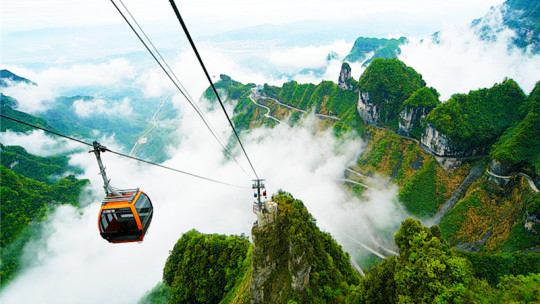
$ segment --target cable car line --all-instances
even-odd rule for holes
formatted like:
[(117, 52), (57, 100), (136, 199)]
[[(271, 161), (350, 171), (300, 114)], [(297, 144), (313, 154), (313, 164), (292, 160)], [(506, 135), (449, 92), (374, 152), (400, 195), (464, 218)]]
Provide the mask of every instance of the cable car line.
[(202, 59), (190, 35), (186, 25), (183, 20), (177, 7), (174, 0), (169, 0), (170, 3), (185, 33), (204, 72), (212, 88), (229, 123), (243, 151), (243, 152), (247, 159), (257, 179), (259, 178), (251, 161), (247, 153), (231, 120), (228, 114), (225, 109), (224, 105), (211, 79)]
[(82, 144), (87, 145), (93, 147), (93, 145), (78, 139), (68, 136), (58, 133), (54, 131), (43, 128), (11, 117), (5, 115), (0, 113), (1, 118), (2, 117), (33, 128), (41, 130), (67, 139), (78, 142)]
[[(230, 156), (244, 173), (248, 174), (238, 162), (232, 153), (223, 143), (217, 134), (217, 133), (213, 127), (193, 100), (176, 75), (167, 63), (145, 32), (125, 5), (121, 0), (120, 2), (126, 11), (135, 23), (144, 36), (163, 62), (163, 65), (147, 44), (121, 10), (113, 0), (111, 2), (144, 46), (179, 91), (186, 99), (194, 109), (202, 120), (213, 136), (228, 156)], [(168, 70), (164, 67), (168, 67)]]
[[(111, 150), (103, 146), (101, 146), (103, 152), (107, 151), (117, 155), (158, 167), (194, 177), (197, 178), (216, 183), (238, 188), (248, 188), (248, 187), (236, 185), (213, 179), (202, 176), (184, 171), (149, 161)], [(33, 128), (41, 130), (69, 140), (75, 141), (82, 144), (89, 146), (94, 147), (94, 145), (84, 141), (65, 135), (59, 133), (45, 128), (41, 127), (10, 117), (0, 113), (0, 117), (1, 117), (23, 124)]]

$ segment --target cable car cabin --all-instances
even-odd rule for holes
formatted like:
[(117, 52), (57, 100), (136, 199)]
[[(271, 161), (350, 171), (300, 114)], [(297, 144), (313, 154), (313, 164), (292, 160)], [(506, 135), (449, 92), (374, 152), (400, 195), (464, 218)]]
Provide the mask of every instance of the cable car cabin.
[(101, 236), (108, 241), (112, 243), (137, 242), (142, 241), (152, 220), (153, 208), (150, 200), (147, 195), (138, 189), (130, 189), (128, 190), (119, 190), (120, 195), (107, 195), (102, 204), (99, 216), (98, 223)]

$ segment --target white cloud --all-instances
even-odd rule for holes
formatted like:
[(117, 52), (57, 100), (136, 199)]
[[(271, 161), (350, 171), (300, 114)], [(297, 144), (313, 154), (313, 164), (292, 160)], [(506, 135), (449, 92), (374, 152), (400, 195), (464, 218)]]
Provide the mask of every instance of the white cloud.
[(18, 75), (29, 79), (35, 82), (40, 86), (59, 89), (66, 89), (78, 87), (98, 85), (105, 86), (113, 84), (125, 80), (133, 79), (135, 74), (135, 68), (126, 58), (120, 58), (116, 59), (111, 59), (106, 62), (97, 64), (88, 63), (82, 64), (77, 63), (69, 66), (60, 68), (55, 66), (39, 71), (18, 66), (12, 66), (8, 65), (3, 67)]
[(81, 144), (61, 138), (54, 138), (46, 135), (44, 131), (36, 130), (25, 133), (21, 133), (13, 132), (8, 130), (8, 131), (0, 133), (0, 142), (5, 145), (16, 146), (21, 146), (26, 149), (28, 153), (44, 157), (67, 153), (81, 150)]
[[(422, 75), (428, 86), (434, 86), (441, 94), (441, 100), (447, 100), (453, 93), (467, 93), (478, 88), (491, 87), (496, 83), (501, 83), (506, 76), (517, 81), (523, 90), (528, 94), (540, 78), (540, 55), (533, 56), (518, 49), (507, 49), (514, 34), (511, 30), (507, 29), (497, 33), (497, 41), (482, 41), (472, 28), (468, 26), (455, 26), (442, 30), (439, 35), (439, 43), (434, 43), (430, 37), (411, 39), (410, 43), (402, 47), (402, 54), (398, 57)], [(492, 18), (487, 21), (491, 23), (493, 27), (501, 29), (500, 18)]]
[(320, 46), (294, 47), (284, 48), (280, 48), (273, 50), (271, 50), (267, 56), (269, 62), (276, 66), (287, 69), (294, 68), (298, 69), (307, 68), (319, 68), (325, 66), (327, 63), (327, 56), (332, 52), (337, 53), (341, 59), (342, 58), (347, 55), (351, 48), (351, 43), (341, 40), (340, 40), (328, 45)]
[(98, 99), (88, 100), (79, 99), (73, 102), (73, 106), (75, 109), (75, 113), (80, 117), (88, 117), (92, 115), (97, 115), (102, 114), (122, 116), (128, 116), (132, 114), (133, 110), (130, 104), (130, 99), (126, 97), (120, 102), (116, 102), (108, 101), (102, 99)]
[(66, 68), (51, 67), (42, 71), (37, 71), (19, 66), (5, 66), (3, 67), (20, 76), (29, 79), (38, 84), (37, 86), (24, 83), (19, 83), (2, 89), (2, 93), (8, 96), (15, 98), (18, 102), (18, 110), (32, 114), (40, 113), (46, 111), (53, 103), (55, 98), (61, 95), (63, 91), (86, 86), (91, 86), (114, 87), (129, 81), (134, 78), (135, 72), (134, 66), (125, 58), (109, 60), (107, 63), (95, 64), (74, 64)]
[(38, 113), (47, 110), (54, 101), (54, 99), (57, 95), (56, 91), (49, 87), (43, 86), (39, 86), (23, 83), (13, 83), (11, 86), (2, 88), (2, 94), (15, 98), (17, 101), (17, 109), (24, 112), (31, 113)]

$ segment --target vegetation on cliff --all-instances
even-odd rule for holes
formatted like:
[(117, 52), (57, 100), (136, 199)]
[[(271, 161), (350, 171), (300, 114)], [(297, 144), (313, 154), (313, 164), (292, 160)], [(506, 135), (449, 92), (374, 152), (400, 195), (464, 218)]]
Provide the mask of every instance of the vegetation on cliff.
[[(351, 266), (350, 257), (332, 237), (329, 233), (322, 232), (316, 225), (316, 221), (301, 201), (293, 198), (291, 194), (280, 191), (271, 199), (279, 205), (278, 219), (268, 227), (260, 228), (255, 226), (252, 231), (255, 249), (253, 256), (253, 265), (257, 267), (268, 267), (271, 272), (260, 288), (264, 291), (263, 303), (344, 303), (347, 294), (350, 287), (359, 283), (359, 276)], [(275, 262), (275, 268), (270, 266)]]
[(285, 83), (280, 91), (279, 97), (283, 103), (308, 111), (312, 109), (317, 113), (339, 117), (339, 121), (334, 126), (335, 130), (339, 132), (355, 130), (360, 132), (363, 125), (356, 110), (356, 106), (358, 99), (358, 94), (352, 91), (347, 90), (343, 90), (336, 84), (330, 81), (324, 81), (317, 85), (311, 84), (299, 84), (295, 81)]
[[(407, 219), (395, 235), (395, 242), (399, 250), (400, 256), (385, 259), (382, 263), (372, 268), (356, 289), (348, 296), (348, 303), (507, 303), (511, 302), (528, 303), (540, 300), (540, 276), (538, 272), (539, 260), (536, 255), (518, 255), (514, 257), (500, 256), (491, 256), (461, 253), (451, 248), (442, 235), (437, 225), (430, 228), (422, 226), (419, 221), (412, 219)], [(494, 271), (481, 273), (489, 263), (495, 261), (502, 268), (513, 269), (505, 273)], [(510, 260), (514, 261), (512, 265), (500, 265)], [(494, 280), (491, 287), (485, 279)], [(507, 275), (515, 272), (520, 274), (514, 275)]]
[(361, 94), (368, 94), (365, 99), (369, 98), (369, 103), (378, 106), (378, 113), (380, 111), (379, 124), (387, 126), (394, 130), (397, 130), (399, 113), (403, 102), (413, 95), (419, 89), (426, 85), (421, 75), (416, 72), (413, 68), (407, 66), (398, 59), (375, 59), (366, 69), (359, 80), (358, 85)]
[[(412, 126), (408, 132), (408, 136), (416, 139), (420, 139), (425, 128), (424, 123), (425, 116), (441, 103), (438, 98), (440, 94), (433, 88), (423, 87), (415, 92), (411, 97), (404, 101), (400, 111), (400, 116), (404, 113), (411, 114), (411, 121), (409, 122)], [(400, 117), (400, 126), (401, 125), (406, 123), (402, 117)]]
[(469, 92), (469, 94), (454, 94), (451, 99), (434, 109), (426, 118), (426, 122), (445, 135), (450, 139), (452, 145), (461, 149), (468, 150), (472, 150), (476, 148), (484, 148), (492, 144), (502, 135), (505, 130), (520, 119), (520, 108), (526, 100), (526, 96), (517, 83), (510, 79), (506, 79), (501, 84), (497, 84), (488, 89), (481, 89)]
[(443, 233), (452, 245), (465, 244), (471, 244), (478, 251), (489, 253), (522, 251), (540, 246), (540, 239), (535, 235), (526, 232), (524, 226), (526, 203), (533, 193), (525, 179), (520, 177), (513, 180), (507, 185), (502, 187), (491, 181), (482, 178), (476, 181), (469, 189), (465, 195), (447, 214), (441, 221), (440, 226)]
[(442, 204), (451, 197), (466, 176), (470, 168), (470, 164), (465, 164), (453, 172), (449, 172), (442, 168), (432, 156), (421, 149), (414, 141), (383, 129), (368, 127), (369, 141), (364, 152), (360, 157), (354, 169), (369, 175), (381, 174), (390, 177), (399, 187), (399, 201), (404, 204), (410, 214), (423, 218), (433, 216)]
[(521, 110), (526, 113), (526, 117), (515, 126), (510, 128), (505, 132), (494, 146), (490, 154), (493, 159), (506, 166), (512, 167), (516, 169), (526, 169), (530, 168), (538, 175), (540, 175), (540, 82), (537, 82), (535, 87), (529, 96), (526, 103), (524, 103)]
[(250, 244), (246, 236), (227, 236), (215, 234), (210, 235), (191, 230), (183, 235), (175, 245), (165, 265), (163, 276), (163, 281), (169, 291), (169, 303), (219, 303), (233, 288), (238, 277), (242, 275), (241, 270), (246, 270), (241, 266), (248, 255)]

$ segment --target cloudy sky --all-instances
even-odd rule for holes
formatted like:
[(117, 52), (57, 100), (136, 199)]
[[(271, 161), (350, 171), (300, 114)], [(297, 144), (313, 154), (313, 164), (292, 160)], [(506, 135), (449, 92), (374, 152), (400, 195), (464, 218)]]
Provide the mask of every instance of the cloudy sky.
[[(419, 0), (407, 1), (389, 0), (375, 1), (369, 0), (309, 1), (305, 0), (297, 1), (254, 1), (240, 0), (228, 1), (204, 0), (200, 1), (177, 1), (178, 6), (193, 35), (197, 37), (213, 36), (228, 31), (261, 25), (278, 25), (304, 21), (324, 21), (348, 33), (350, 37), (378, 35), (384, 37), (407, 35), (429, 35), (449, 24), (463, 24), (482, 16), (491, 6), (500, 4), (502, 0), (440, 1)], [(20, 0), (14, 1), (2, 1), (2, 43), (3, 63), (53, 62), (60, 63), (75, 57), (79, 59), (144, 50), (109, 0), (90, 1), (76, 0), (71, 1), (47, 0)], [(178, 47), (182, 33), (168, 1), (124, 0), (125, 4), (141, 24), (151, 35), (160, 49)]]
[[(226, 1), (210, 0), (175, 1), (186, 20), (202, 33), (203, 28), (217, 32), (263, 24), (281, 24), (304, 20), (337, 20), (367, 18), (377, 14), (384, 15), (390, 12), (421, 17), (417, 21), (430, 28), (432, 22), (438, 24), (467, 22), (472, 19), (480, 17), (492, 6), (500, 4), (503, 0), (466, 0), (444, 1), (414, 0), (405, 1), (397, 0), (340, 0), (334, 1), (312, 0), (266, 0), (260, 1), (238, 0)], [(52, 0), (19, 0), (17, 1), (2, 1), (2, 25), (5, 32), (61, 27), (92, 26), (119, 24), (123, 22), (108, 0), (89, 1), (77, 0), (70, 1)], [(140, 17), (143, 22), (158, 24), (170, 24), (171, 20), (164, 16), (172, 16), (169, 1), (124, 0), (124, 3), (132, 9), (134, 13), (143, 12)]]

